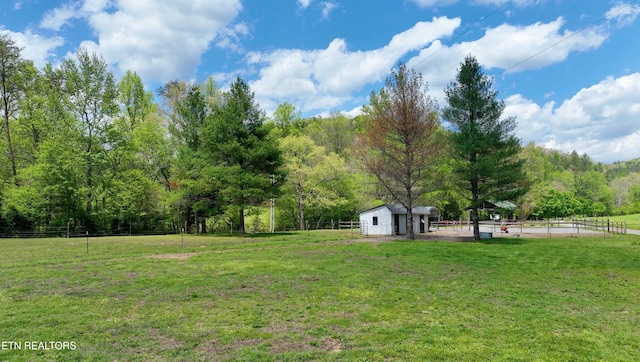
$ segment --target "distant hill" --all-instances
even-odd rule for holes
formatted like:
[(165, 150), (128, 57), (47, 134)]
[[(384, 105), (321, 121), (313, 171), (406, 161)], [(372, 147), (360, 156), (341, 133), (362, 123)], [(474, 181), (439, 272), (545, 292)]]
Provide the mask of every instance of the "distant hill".
[(619, 161), (609, 165), (606, 165), (606, 169), (605, 171), (607, 179), (611, 180), (612, 179), (625, 176), (633, 172), (640, 172), (640, 158), (636, 158), (628, 161)]

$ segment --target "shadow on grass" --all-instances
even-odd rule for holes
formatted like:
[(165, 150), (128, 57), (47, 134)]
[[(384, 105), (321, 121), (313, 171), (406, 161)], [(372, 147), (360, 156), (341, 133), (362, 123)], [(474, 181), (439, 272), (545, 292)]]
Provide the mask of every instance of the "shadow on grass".
[(274, 237), (285, 236), (294, 235), (294, 233), (292, 232), (276, 232), (272, 233), (255, 233), (251, 234), (247, 233), (244, 237), (255, 238), (269, 238)]
[(215, 232), (211, 233), (204, 234), (210, 236), (225, 237), (248, 238), (268, 238), (286, 236), (294, 235), (296, 233), (290, 232), (286, 232), (264, 233), (246, 233), (244, 236), (236, 232), (232, 233), (228, 232)]
[(483, 244), (490, 244), (509, 245), (518, 245), (525, 244), (525, 240), (520, 238), (494, 238), (490, 239), (484, 239), (479, 241)]

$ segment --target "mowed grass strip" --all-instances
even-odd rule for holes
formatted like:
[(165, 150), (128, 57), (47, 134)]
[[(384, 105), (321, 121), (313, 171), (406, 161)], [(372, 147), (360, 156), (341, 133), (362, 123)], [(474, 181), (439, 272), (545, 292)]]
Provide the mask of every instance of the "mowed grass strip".
[(638, 214), (635, 214), (615, 216), (606, 217), (606, 219), (608, 219), (612, 222), (626, 223), (627, 228), (630, 229), (636, 230), (640, 230), (640, 213), (636, 213)]
[(101, 238), (90, 239), (88, 256), (84, 239), (1, 240), (0, 339), (4, 341), (75, 341), (76, 350), (0, 350), (0, 360), (185, 360), (292, 360), (401, 360), (638, 360), (640, 350), (640, 236), (591, 237), (552, 239), (495, 239), (490, 243), (463, 243), (412, 241), (372, 242), (365, 238), (353, 241), (350, 232), (326, 231), (249, 237), (223, 236), (184, 237), (176, 236)]

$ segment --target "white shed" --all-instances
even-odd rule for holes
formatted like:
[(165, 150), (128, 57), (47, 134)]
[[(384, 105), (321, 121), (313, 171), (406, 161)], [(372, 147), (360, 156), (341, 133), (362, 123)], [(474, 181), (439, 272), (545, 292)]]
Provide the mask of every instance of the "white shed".
[[(384, 204), (361, 212), (359, 217), (361, 233), (367, 235), (403, 235), (407, 233), (406, 221), (407, 219), (407, 209), (403, 206), (399, 204)], [(413, 229), (415, 234), (428, 232), (431, 224), (438, 221), (440, 216), (439, 211), (436, 207), (430, 206), (415, 206), (412, 208), (413, 216)]]

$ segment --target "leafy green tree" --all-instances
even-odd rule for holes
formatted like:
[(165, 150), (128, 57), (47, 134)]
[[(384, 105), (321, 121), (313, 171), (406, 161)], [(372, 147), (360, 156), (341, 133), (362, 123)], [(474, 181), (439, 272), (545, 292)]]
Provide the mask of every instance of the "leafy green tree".
[(305, 134), (311, 137), (316, 144), (325, 148), (327, 152), (332, 152), (341, 156), (347, 159), (349, 158), (349, 154), (355, 139), (355, 127), (354, 120), (340, 113), (334, 113), (326, 118), (314, 118), (305, 129)]
[(278, 129), (280, 130), (282, 137), (285, 137), (295, 130), (294, 126), (300, 118), (300, 112), (295, 109), (295, 106), (287, 102), (286, 102), (279, 105), (274, 112), (273, 119)]
[(571, 191), (575, 190), (575, 183), (576, 175), (568, 170), (563, 170), (557, 171), (552, 172), (551, 177), (550, 185), (555, 189), (559, 191)]
[(328, 210), (348, 202), (345, 198), (341, 197), (336, 186), (339, 180), (346, 176), (344, 161), (340, 156), (334, 153), (326, 154), (323, 147), (315, 145), (311, 138), (302, 135), (300, 136), (288, 136), (280, 140), (280, 147), (283, 153), (284, 169), (287, 175), (287, 180), (284, 186), (287, 195), (295, 200), (299, 229), (304, 230), (306, 226), (305, 211), (310, 208), (319, 208)]
[(616, 178), (610, 181), (609, 185), (614, 194), (614, 206), (618, 214), (633, 213), (630, 209), (630, 207), (633, 203), (632, 196), (632, 188), (635, 186), (640, 186), (640, 173), (636, 172), (630, 172), (628, 175)]
[(135, 126), (149, 118), (155, 111), (155, 107), (153, 103), (153, 95), (145, 90), (141, 79), (136, 72), (127, 71), (126, 73), (118, 84), (118, 98), (119, 102), (122, 106), (123, 119), (125, 119), (132, 130)]
[(547, 194), (543, 196), (542, 203), (537, 213), (541, 218), (556, 218), (573, 216), (581, 212), (583, 205), (579, 198), (575, 196), (572, 192), (567, 192), (557, 191), (553, 189), (549, 189)]
[(580, 175), (576, 179), (576, 196), (583, 198), (593, 204), (592, 216), (600, 216), (606, 214), (608, 209), (613, 202), (614, 196), (613, 192), (609, 186), (603, 173), (593, 170), (589, 170)]
[(205, 149), (210, 162), (218, 168), (217, 176), (221, 186), (220, 195), (228, 204), (237, 208), (239, 219), (239, 229), (241, 234), (245, 233), (244, 216), (244, 211), (247, 207), (259, 204), (276, 193), (277, 189), (271, 182), (271, 175), (281, 176), (282, 157), (276, 141), (270, 135), (269, 129), (264, 123), (265, 115), (254, 100), (254, 95), (244, 80), (238, 78), (231, 85), (229, 91), (224, 93), (222, 102), (207, 119), (207, 123), (204, 129), (205, 133)]
[(168, 142), (165, 136), (166, 132), (162, 127), (158, 115), (158, 107), (153, 101), (152, 93), (145, 91), (141, 78), (134, 72), (127, 72), (118, 84), (118, 102), (120, 110), (119, 115), (107, 125), (106, 139), (111, 148), (105, 153), (106, 159), (110, 166), (104, 172), (105, 177), (102, 195), (103, 201), (102, 222), (105, 227), (120, 228), (128, 225), (132, 229), (161, 229), (165, 227), (158, 224), (158, 220), (164, 219), (161, 202), (161, 194), (167, 187), (167, 181), (162, 171), (166, 169), (171, 152), (168, 148)]
[(31, 63), (21, 58), (21, 50), (10, 37), (5, 32), (0, 35), (0, 110), (2, 114), (2, 124), (0, 127), (0, 133), (4, 133), (6, 141), (7, 152), (11, 169), (11, 175), (15, 184), (18, 184), (15, 147), (12, 141), (12, 124), (18, 117), (20, 113), (19, 106), (23, 99), (26, 90), (25, 86), (28, 80), (24, 77), (28, 75), (28, 69)]
[(449, 84), (445, 90), (445, 98), (448, 105), (442, 112), (442, 118), (453, 126), (451, 152), (457, 163), (454, 169), (460, 180), (456, 187), (471, 201), (471, 217), (474, 227), (474, 239), (479, 240), (479, 223), (478, 208), (486, 201), (515, 200), (527, 191), (526, 175), (523, 169), (524, 161), (518, 157), (521, 147), (519, 141), (513, 133), (517, 123), (514, 118), (501, 119), (504, 108), (504, 102), (497, 99), (497, 92), (492, 89), (492, 80), (482, 72), (480, 65), (474, 57), (468, 55), (461, 64), (455, 81)]
[(22, 81), (23, 87), (23, 98), (19, 105), (19, 116), (16, 129), (18, 138), (16, 161), (24, 167), (32, 166), (36, 161), (39, 144), (43, 141), (51, 136), (57, 124), (48, 118), (56, 119), (50, 115), (48, 101), (46, 78), (41, 72), (37, 70), (33, 64), (29, 62), (24, 62), (22, 67), (23, 73)]
[(205, 103), (206, 105), (206, 110), (207, 114), (211, 114), (215, 108), (221, 103), (222, 99), (222, 92), (212, 77), (210, 77), (202, 82), (199, 87)]
[(426, 85), (420, 74), (406, 68), (401, 62), (386, 80), (385, 87), (378, 92), (371, 92), (370, 105), (366, 110), (367, 118), (363, 126), (364, 130), (359, 136), (353, 152), (366, 170), (376, 176), (379, 183), (390, 195), (407, 209), (407, 237), (414, 240), (413, 219), (412, 209), (421, 196), (437, 187), (440, 183), (438, 178), (433, 177), (436, 165), (440, 156), (441, 146), (434, 137), (439, 127), (436, 102), (426, 94)]
[(180, 228), (186, 224), (186, 231), (191, 233), (191, 227), (195, 225), (195, 232), (206, 232), (206, 217), (212, 216), (220, 212), (220, 202), (218, 186), (217, 170), (212, 165), (209, 159), (205, 130), (208, 119), (222, 103), (222, 94), (211, 78), (199, 85), (178, 81), (169, 82), (158, 91), (163, 101), (162, 112), (166, 120), (170, 136), (170, 148), (174, 156), (169, 165), (161, 168), (161, 172), (172, 195), (167, 198), (169, 204), (173, 210), (173, 214), (177, 216), (176, 223)]
[(85, 174), (87, 227), (94, 228), (93, 206), (98, 204), (98, 196), (95, 192), (99, 185), (100, 177), (105, 165), (103, 156), (106, 127), (118, 111), (117, 100), (117, 86), (115, 80), (106, 63), (101, 57), (95, 54), (90, 54), (84, 49), (79, 49), (74, 59), (68, 59), (61, 64), (61, 69), (63, 76), (62, 91), (63, 97), (62, 102), (65, 109), (74, 119), (73, 131), (78, 133), (82, 139), (83, 147)]

